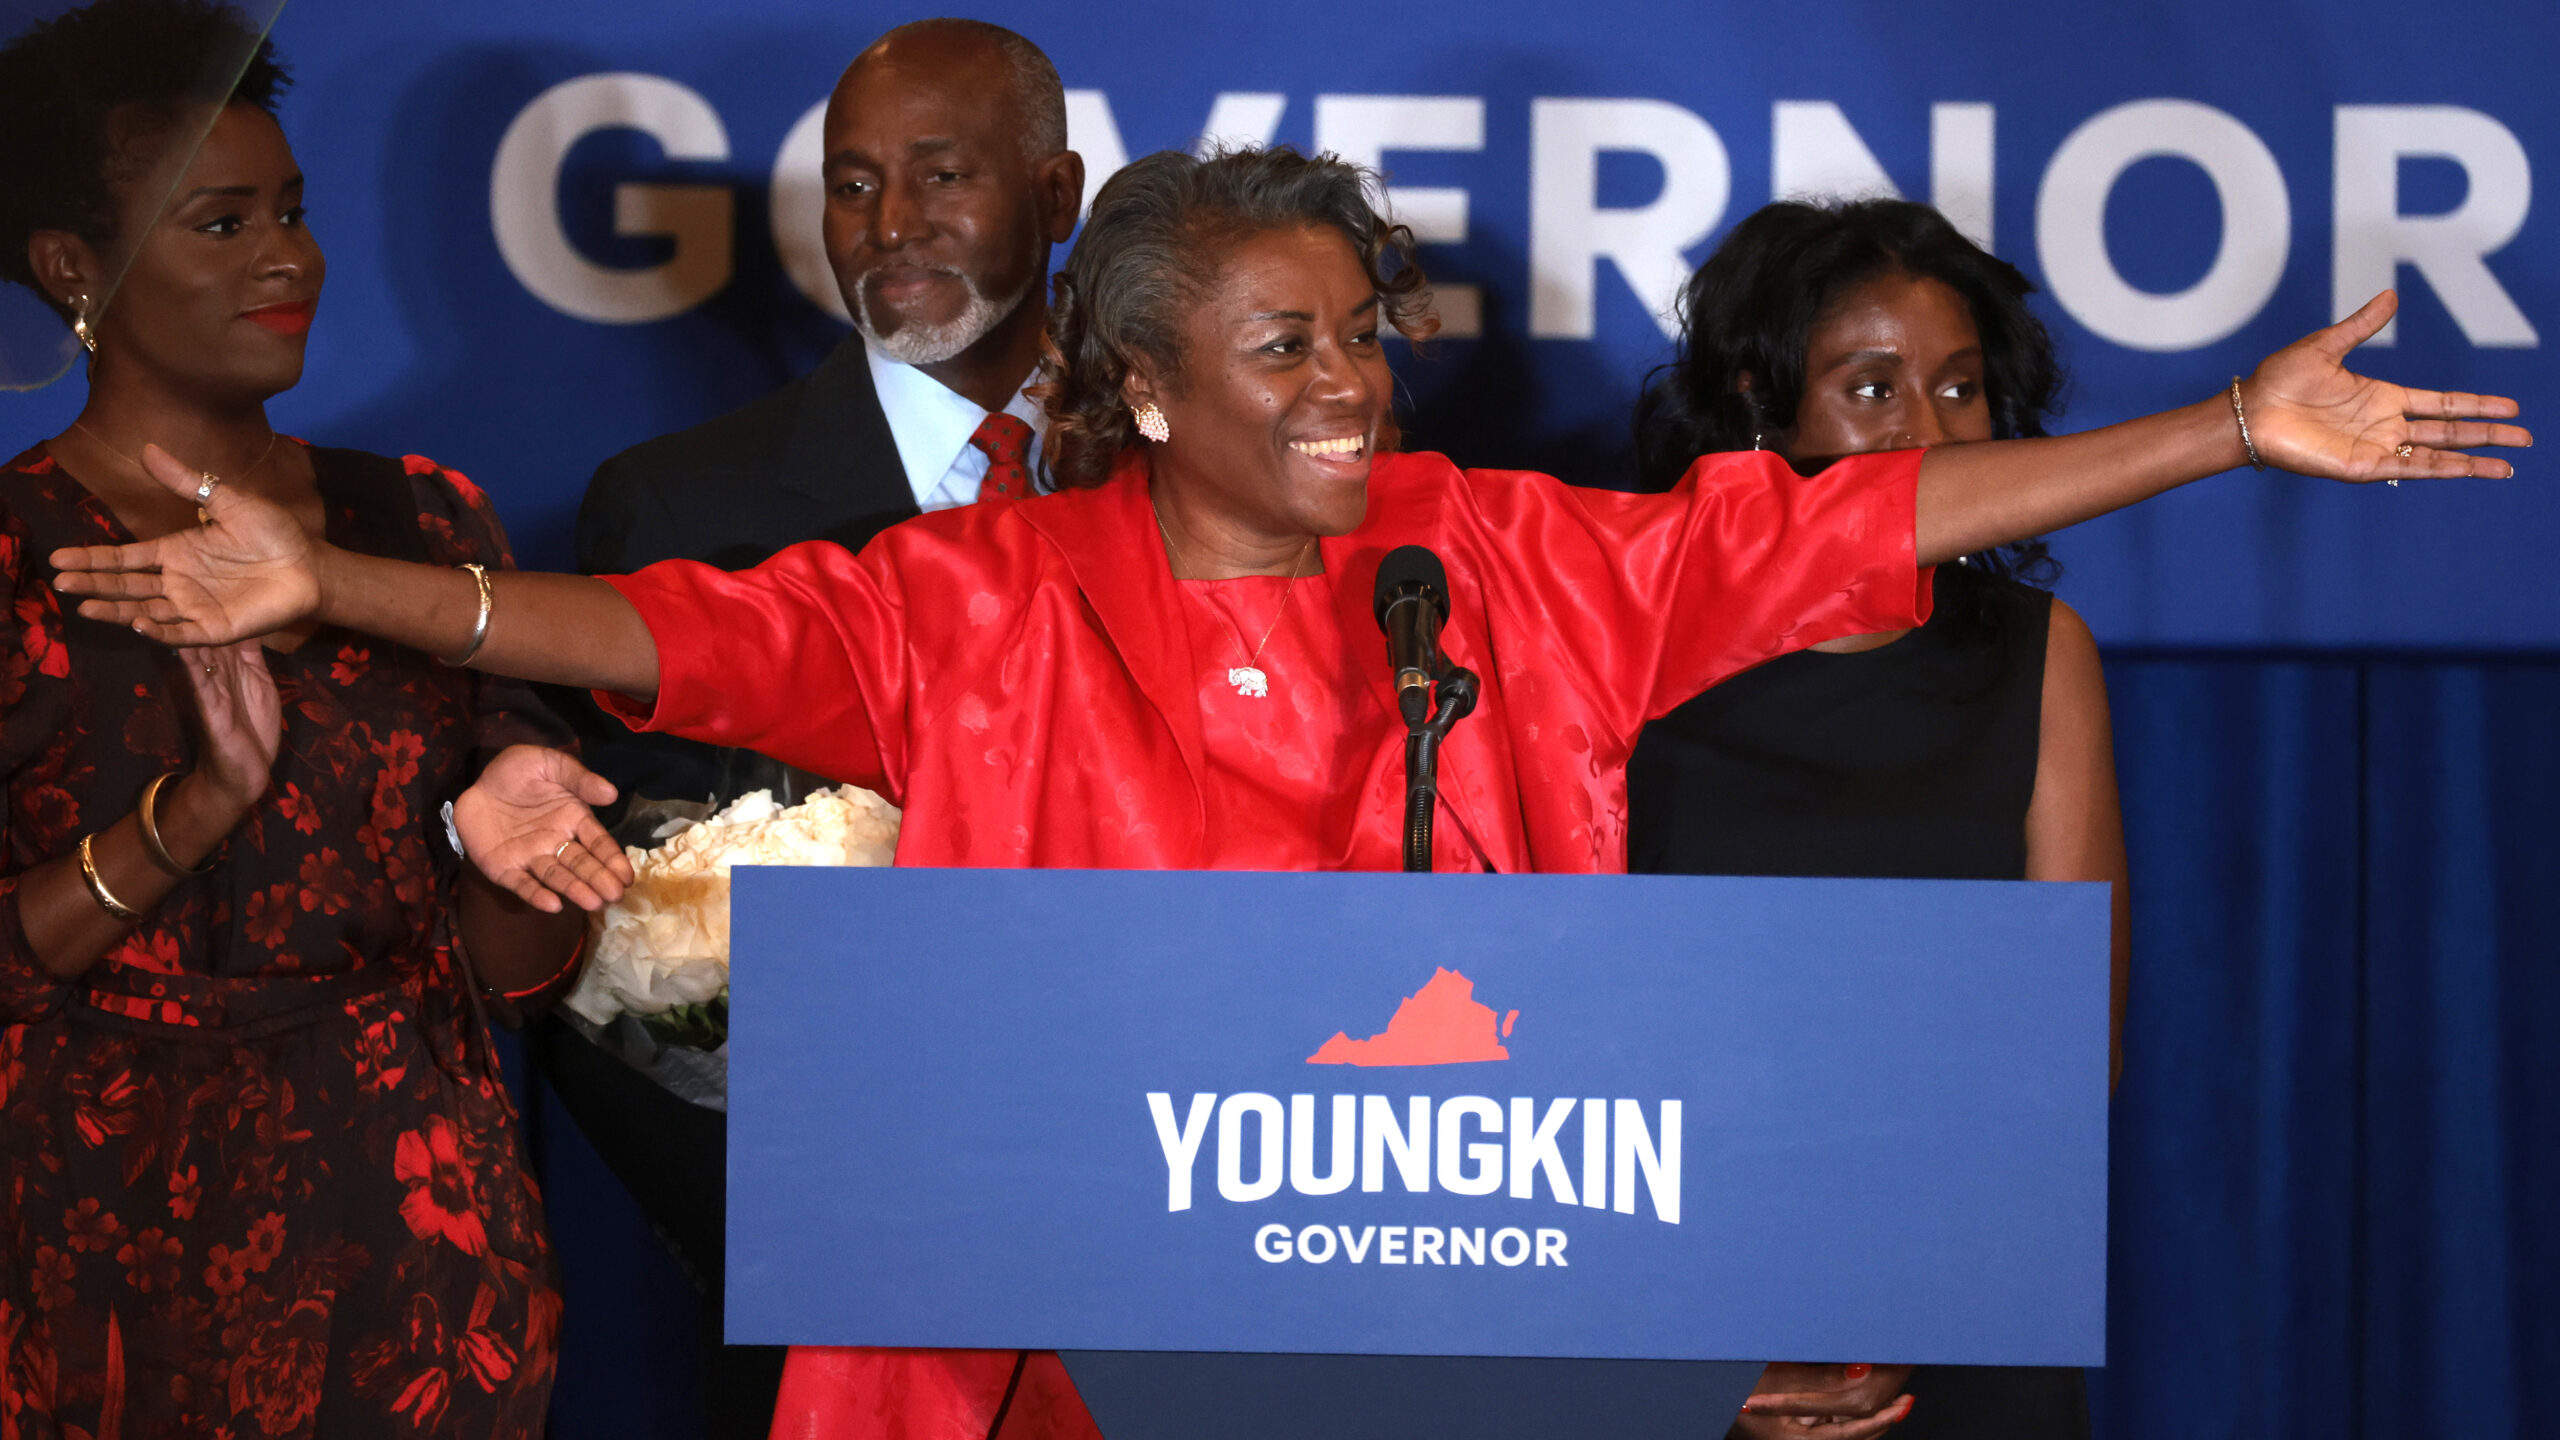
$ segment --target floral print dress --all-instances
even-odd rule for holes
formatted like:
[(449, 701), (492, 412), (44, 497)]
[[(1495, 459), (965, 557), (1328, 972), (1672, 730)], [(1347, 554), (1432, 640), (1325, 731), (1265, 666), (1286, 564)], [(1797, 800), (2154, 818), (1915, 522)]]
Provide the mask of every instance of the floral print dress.
[[(18, 911), (17, 877), (129, 813), (153, 776), (192, 765), (191, 707), (177, 657), (126, 630), (64, 614), (45, 560), (55, 548), (133, 538), (84, 488), (39, 450), (0, 470), (0, 1190), (0, 1436), (114, 1440), (127, 1436), (539, 1435), (553, 1376), (560, 1297), (539, 1203), (482, 1014), (454, 940), (458, 864), (437, 815), (499, 747), (566, 737), (523, 687), (443, 667), (421, 653), (324, 627), (291, 653), (267, 652), (286, 715), (270, 787), (199, 878), (184, 881), (76, 982), (54, 982), (31, 954)], [(441, 565), (510, 563), (503, 533), (481, 491), (428, 460), (312, 450), (333, 544)]]

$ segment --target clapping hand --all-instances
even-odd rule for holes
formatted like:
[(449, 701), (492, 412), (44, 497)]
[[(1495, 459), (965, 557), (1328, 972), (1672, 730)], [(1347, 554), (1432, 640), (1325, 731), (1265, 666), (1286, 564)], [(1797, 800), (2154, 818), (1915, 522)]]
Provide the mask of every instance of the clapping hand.
[(1747, 1440), (1871, 1440), (1884, 1435), (1912, 1412), (1913, 1398), (1901, 1393), (1913, 1367), (1884, 1365), (1826, 1365), (1775, 1363), (1766, 1366), (1744, 1412), (1729, 1433)]
[(2407, 388), (2355, 374), (2344, 367), (2346, 356), (2380, 330), (2397, 311), (2396, 294), (2385, 290), (2343, 321), (2307, 336), (2266, 359), (2242, 387), (2250, 435), (2267, 464), (2300, 474), (2357, 482), (2416, 478), (2507, 477), (2514, 468), (2502, 460), (2459, 453), (2486, 446), (2529, 447), (2533, 438), (2523, 427), (2495, 422), (2518, 415), (2518, 404), (2509, 398)]
[(272, 766), (279, 750), (283, 720), (280, 698), (259, 642), (244, 641), (218, 647), (178, 649), (175, 656), (183, 664), (200, 723), (201, 743), (195, 775), (236, 813), (246, 812), (266, 791)]
[(144, 447), (143, 466), (161, 484), (204, 509), (209, 523), (129, 545), (72, 547), (52, 553), (61, 591), (84, 597), (78, 612), (86, 618), (127, 626), (164, 644), (199, 647), (225, 646), (282, 629), (314, 615), (319, 606), (318, 546), (284, 507), (218, 482), (199, 500), (204, 478), (156, 446)]
[(543, 913), (560, 913), (565, 902), (593, 912), (619, 897), (635, 876), (628, 859), (596, 818), (593, 807), (613, 802), (616, 787), (561, 751), (521, 744), (501, 752), (454, 804), (454, 823), (465, 857), (493, 882)]

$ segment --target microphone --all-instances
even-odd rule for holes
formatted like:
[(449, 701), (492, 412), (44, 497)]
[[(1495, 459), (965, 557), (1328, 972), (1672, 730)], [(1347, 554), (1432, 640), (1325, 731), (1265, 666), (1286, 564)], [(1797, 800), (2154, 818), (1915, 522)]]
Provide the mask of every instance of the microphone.
[(1429, 714), (1433, 686), (1443, 667), (1436, 641), (1448, 615), (1447, 582), (1444, 566), (1428, 548), (1408, 544), (1389, 553), (1377, 573), (1374, 595), (1375, 616), (1386, 636), (1400, 712), (1410, 728), (1421, 728)]

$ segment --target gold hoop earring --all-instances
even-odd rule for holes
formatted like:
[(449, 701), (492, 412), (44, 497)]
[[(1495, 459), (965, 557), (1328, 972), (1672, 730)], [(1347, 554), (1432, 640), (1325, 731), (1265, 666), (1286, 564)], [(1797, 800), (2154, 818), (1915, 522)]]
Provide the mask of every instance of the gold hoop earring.
[(72, 297), (73, 316), (72, 327), (76, 336), (88, 353), (94, 356), (99, 348), (96, 336), (88, 321), (89, 298), (85, 294)]
[(1161, 410), (1152, 402), (1146, 402), (1131, 408), (1136, 429), (1143, 437), (1152, 442), (1162, 444), (1169, 439), (1169, 426)]

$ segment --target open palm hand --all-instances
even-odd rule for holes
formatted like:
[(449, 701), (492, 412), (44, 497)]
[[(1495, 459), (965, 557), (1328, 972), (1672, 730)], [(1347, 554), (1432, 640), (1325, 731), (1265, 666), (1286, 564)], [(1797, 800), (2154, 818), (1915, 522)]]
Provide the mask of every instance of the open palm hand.
[(2264, 360), (2243, 388), (2250, 435), (2266, 463), (2295, 473), (2354, 482), (2413, 478), (2504, 477), (2514, 472), (2506, 461), (2461, 453), (2488, 446), (2531, 446), (2531, 435), (2520, 426), (2497, 423), (2520, 413), (2511, 398), (2408, 388), (2347, 371), (2344, 359), (2392, 318), (2397, 296), (2386, 290), (2344, 321), (2305, 337)]
[(543, 913), (559, 913), (565, 902), (593, 912), (620, 896), (635, 876), (629, 861), (598, 820), (592, 807), (613, 802), (616, 788), (562, 751), (520, 744), (501, 752), (454, 803), (453, 820), (465, 857), (492, 881)]
[(1912, 1413), (1913, 1398), (1902, 1392), (1913, 1368), (1907, 1365), (1771, 1363), (1765, 1367), (1744, 1412), (1728, 1433), (1740, 1440), (1878, 1440)]
[[(314, 614), (319, 607), (318, 546), (288, 511), (272, 502), (217, 483), (201, 503), (210, 520), (206, 524), (130, 545), (71, 547), (52, 554), (61, 591), (84, 597), (78, 611), (86, 618), (127, 626), (161, 643), (200, 647), (225, 646), (284, 628)], [(155, 480), (191, 501), (197, 500), (202, 477), (155, 446), (147, 446), (141, 458)]]

